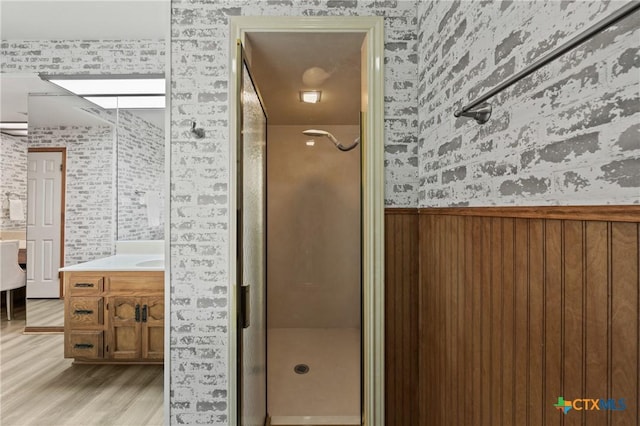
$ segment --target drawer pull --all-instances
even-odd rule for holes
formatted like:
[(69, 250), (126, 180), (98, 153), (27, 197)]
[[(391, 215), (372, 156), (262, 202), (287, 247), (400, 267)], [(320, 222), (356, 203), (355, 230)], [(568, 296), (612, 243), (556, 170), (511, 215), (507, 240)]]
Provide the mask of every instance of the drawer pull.
[(94, 311), (93, 310), (83, 309), (76, 309), (74, 312), (74, 314), (79, 315), (89, 315), (93, 314)]
[(76, 282), (74, 286), (78, 288), (90, 288), (94, 287), (94, 283), (84, 283), (78, 282), (77, 284)]
[(93, 344), (85, 343), (76, 343), (74, 346), (75, 349), (91, 349), (95, 346)]

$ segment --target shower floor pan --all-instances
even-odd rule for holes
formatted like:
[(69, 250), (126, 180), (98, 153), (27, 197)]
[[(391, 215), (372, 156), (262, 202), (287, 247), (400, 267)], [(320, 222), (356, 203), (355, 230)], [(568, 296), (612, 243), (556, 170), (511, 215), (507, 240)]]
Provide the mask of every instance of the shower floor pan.
[[(271, 425), (278, 425), (328, 425), (341, 426), (361, 424), (360, 412), (361, 408), (360, 397), (360, 329), (322, 329), (318, 328), (294, 329), (277, 328), (268, 330), (268, 411), (271, 417)], [(302, 363), (310, 367), (307, 373), (299, 374), (293, 369)]]

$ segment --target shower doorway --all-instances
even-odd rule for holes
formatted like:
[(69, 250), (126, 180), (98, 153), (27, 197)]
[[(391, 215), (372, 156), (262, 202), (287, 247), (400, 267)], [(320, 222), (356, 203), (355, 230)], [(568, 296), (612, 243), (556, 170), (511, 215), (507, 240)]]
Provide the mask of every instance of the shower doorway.
[[(232, 121), (237, 131), (231, 142), (232, 162), (232, 207), (238, 211), (231, 233), (236, 236), (231, 267), (234, 289), (231, 308), (230, 393), (229, 414), (240, 425), (251, 425), (354, 424), (379, 425), (384, 424), (383, 341), (383, 179), (382, 18), (256, 18), (240, 17), (231, 19), (232, 34), (244, 43), (246, 51), (237, 48), (232, 65)], [(298, 67), (296, 78), (290, 78), (293, 88), (273, 90), (270, 86), (277, 74)], [(297, 89), (322, 89), (320, 104), (305, 104)], [(357, 75), (340, 88), (332, 87), (342, 72), (355, 67)], [(318, 59), (300, 68), (303, 54)], [(264, 122), (259, 119), (257, 104), (266, 109)], [(353, 46), (350, 55), (339, 56), (347, 44)], [(287, 46), (277, 53), (278, 42)]]

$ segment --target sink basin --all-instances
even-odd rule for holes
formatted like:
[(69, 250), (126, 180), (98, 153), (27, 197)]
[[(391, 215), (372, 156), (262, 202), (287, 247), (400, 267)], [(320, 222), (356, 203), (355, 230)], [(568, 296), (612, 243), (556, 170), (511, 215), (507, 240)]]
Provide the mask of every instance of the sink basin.
[(154, 260), (149, 260), (143, 261), (136, 263), (137, 268), (138, 267), (163, 267), (164, 265), (164, 260), (162, 259), (152, 259)]

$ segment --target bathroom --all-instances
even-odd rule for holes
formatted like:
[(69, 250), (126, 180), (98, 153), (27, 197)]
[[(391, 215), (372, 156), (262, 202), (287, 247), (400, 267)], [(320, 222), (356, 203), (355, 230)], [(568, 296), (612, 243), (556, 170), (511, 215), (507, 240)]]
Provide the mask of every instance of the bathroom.
[[(624, 5), (620, 2), (313, 1), (234, 2), (195, 0), (175, 1), (171, 15), (171, 210), (171, 331), (170, 394), (166, 393), (167, 416), (172, 424), (233, 424), (236, 406), (235, 335), (229, 316), (234, 315), (232, 209), (234, 190), (229, 140), (234, 130), (230, 122), (232, 43), (228, 25), (232, 17), (382, 17), (384, 110), (377, 120), (384, 125), (381, 206), (385, 215), (375, 216), (384, 246), (376, 246), (378, 258), (363, 250), (364, 263), (374, 259), (385, 286), (373, 299), (384, 311), (382, 324), (368, 337), (382, 341), (382, 362), (365, 364), (365, 376), (376, 375), (383, 384), (377, 406), (365, 419), (366, 424), (407, 425), (434, 422), (466, 424), (518, 424), (523, 418), (536, 425), (543, 415), (549, 424), (558, 421), (557, 397), (576, 398), (615, 393), (637, 401), (637, 327), (627, 326), (638, 319), (637, 285), (587, 286), (593, 266), (601, 278), (620, 276), (618, 267), (637, 259), (637, 242), (618, 245), (619, 238), (637, 236), (638, 202), (637, 16), (622, 21), (491, 100), (493, 116), (485, 125), (452, 115), (457, 109)], [(528, 218), (489, 221), (449, 219), (430, 214), (437, 208), (451, 208), (457, 214), (516, 214), (545, 215), (543, 225)], [(460, 277), (477, 267), (479, 280), (472, 287), (483, 291), (464, 293), (465, 286), (431, 287), (453, 270)], [(588, 206), (601, 212), (598, 221), (580, 220), (556, 209)], [(492, 293), (482, 283), (517, 272), (520, 287), (496, 286)], [(590, 242), (616, 250), (583, 261)], [(603, 414), (634, 425), (637, 412), (629, 410)], [(500, 256), (473, 257), (472, 246), (485, 253), (518, 254), (512, 264)], [(206, 136), (196, 142), (188, 130), (194, 120)], [(600, 414), (570, 411), (565, 419), (586, 418)], [(511, 250), (513, 241), (532, 242), (531, 248)], [(498, 304), (512, 297), (517, 310), (511, 313), (509, 304)], [(542, 279), (535, 271), (544, 271), (545, 286), (535, 285)], [(628, 222), (610, 222), (626, 213)], [(542, 245), (540, 235), (554, 235)], [(473, 262), (446, 264), (447, 259)], [(373, 399), (365, 386), (364, 400)], [(557, 281), (551, 271), (564, 273)]]

